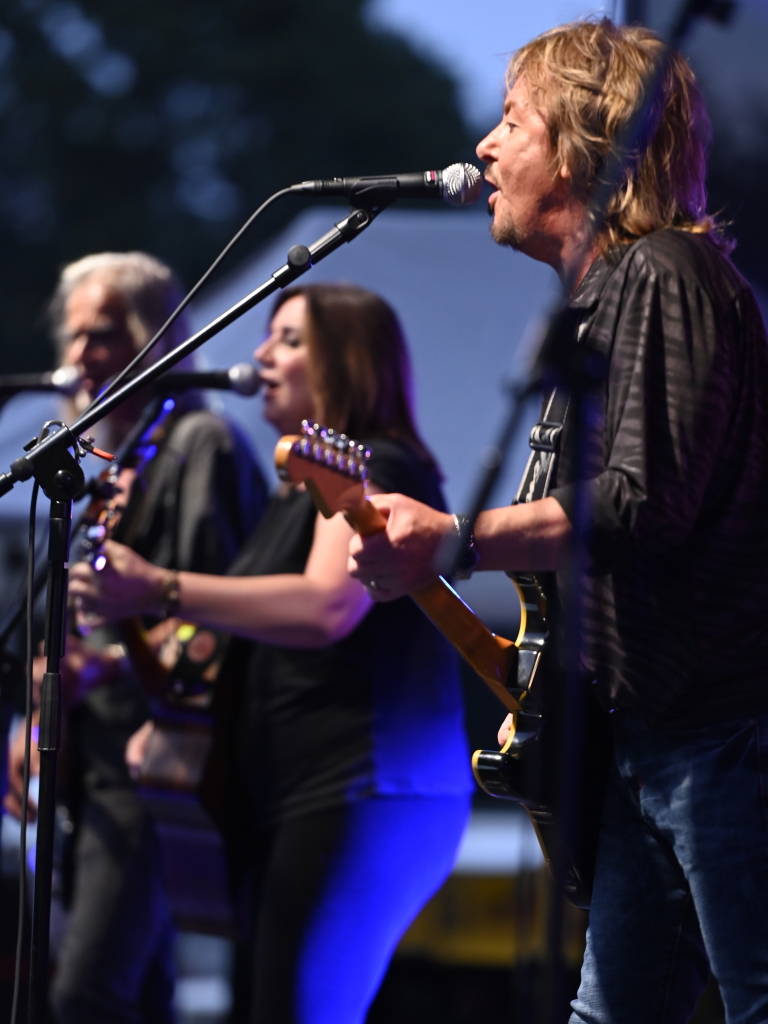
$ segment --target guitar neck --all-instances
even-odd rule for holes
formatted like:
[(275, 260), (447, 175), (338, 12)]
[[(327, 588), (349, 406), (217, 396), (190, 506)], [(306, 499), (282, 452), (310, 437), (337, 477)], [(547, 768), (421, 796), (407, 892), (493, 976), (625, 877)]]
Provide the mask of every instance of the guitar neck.
[[(518, 650), (514, 643), (491, 632), (444, 579), (440, 577), (432, 583), (411, 593), (411, 597), (440, 632), (445, 636), (509, 711), (517, 711), (521, 706), (506, 687), (507, 680), (516, 680)], [(366, 500), (345, 515), (358, 534), (368, 536), (386, 529), (386, 519), (370, 501)]]
[(514, 643), (491, 632), (444, 579), (440, 577), (436, 581), (411, 593), (411, 597), (426, 615), (483, 680), (493, 693), (509, 711), (519, 710), (520, 705), (506, 687), (507, 680), (516, 678), (518, 650)]

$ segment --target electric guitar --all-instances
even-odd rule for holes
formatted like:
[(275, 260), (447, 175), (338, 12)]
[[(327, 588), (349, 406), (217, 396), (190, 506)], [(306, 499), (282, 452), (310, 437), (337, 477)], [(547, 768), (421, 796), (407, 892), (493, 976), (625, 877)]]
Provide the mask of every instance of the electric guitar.
[[(477, 783), (490, 795), (519, 802), (527, 812), (535, 830), (547, 865), (551, 868), (550, 851), (557, 840), (556, 823), (551, 800), (552, 784), (548, 777), (546, 748), (549, 726), (537, 685), (537, 673), (548, 636), (545, 597), (535, 577), (525, 573), (511, 577), (520, 606), (520, 626), (514, 642), (492, 633), (443, 577), (409, 595), (513, 716), (513, 728), (502, 751), (475, 751), (472, 766)], [(281, 437), (274, 452), (278, 475), (287, 482), (305, 485), (321, 514), (328, 518), (340, 511), (363, 537), (386, 529), (386, 519), (368, 499), (366, 462), (371, 452), (341, 433), (304, 421), (301, 435)], [(565, 895), (578, 906), (588, 908), (590, 899), (593, 851), (580, 848), (566, 851)]]
[[(442, 576), (436, 581), (411, 593), (411, 597), (433, 623), (454, 646), (509, 711), (516, 713), (535, 676), (547, 634), (543, 596), (538, 586), (525, 580), (515, 584), (520, 602), (520, 628), (514, 641), (498, 636), (489, 630)], [(370, 452), (347, 437), (322, 426), (304, 421), (302, 436), (285, 436), (279, 440), (275, 450), (275, 465), (282, 480), (305, 485), (321, 514), (328, 518), (341, 511), (356, 531), (364, 536), (385, 530), (386, 518), (368, 501), (366, 463)]]

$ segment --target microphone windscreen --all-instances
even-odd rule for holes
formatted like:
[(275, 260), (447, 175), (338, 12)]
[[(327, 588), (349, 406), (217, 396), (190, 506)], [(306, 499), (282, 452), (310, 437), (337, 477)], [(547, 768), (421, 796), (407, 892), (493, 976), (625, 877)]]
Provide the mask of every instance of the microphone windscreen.
[(229, 369), (228, 374), (231, 384), (231, 389), (237, 393), (244, 396), (251, 396), (257, 393), (261, 385), (261, 379), (257, 370), (253, 364), (243, 362), (235, 365)]
[(451, 205), (464, 206), (473, 204), (480, 198), (483, 181), (481, 173), (474, 165), (467, 163), (454, 163), (446, 168), (442, 173), (442, 195), (445, 201)]

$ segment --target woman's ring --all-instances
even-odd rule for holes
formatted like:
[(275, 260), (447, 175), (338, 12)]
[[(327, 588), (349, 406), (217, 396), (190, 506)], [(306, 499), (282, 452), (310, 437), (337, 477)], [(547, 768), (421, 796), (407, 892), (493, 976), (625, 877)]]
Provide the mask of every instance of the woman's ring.
[(369, 589), (374, 590), (380, 589), (376, 581), (374, 580), (369, 580), (368, 585)]

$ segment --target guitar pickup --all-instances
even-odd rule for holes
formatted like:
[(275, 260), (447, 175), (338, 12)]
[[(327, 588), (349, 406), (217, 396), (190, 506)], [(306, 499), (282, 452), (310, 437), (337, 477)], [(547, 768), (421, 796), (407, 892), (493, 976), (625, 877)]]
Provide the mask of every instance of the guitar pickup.
[(562, 428), (562, 424), (545, 421), (541, 421), (534, 426), (530, 432), (529, 441), (530, 448), (536, 451), (555, 453)]

